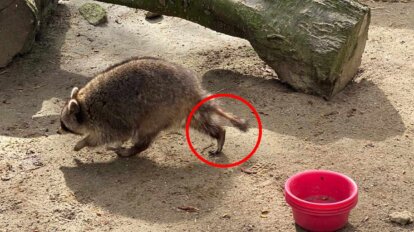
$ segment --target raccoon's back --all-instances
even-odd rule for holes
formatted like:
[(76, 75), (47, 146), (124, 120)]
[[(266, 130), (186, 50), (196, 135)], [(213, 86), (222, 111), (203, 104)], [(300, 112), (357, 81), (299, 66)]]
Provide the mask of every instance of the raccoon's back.
[(161, 110), (167, 111), (172, 114), (177, 112), (170, 112), (176, 110), (181, 110), (179, 107), (190, 108), (199, 101), (204, 93), (195, 76), (191, 71), (180, 66), (160, 59), (152, 58), (139, 58), (123, 62), (113, 66), (98, 75), (93, 79), (83, 88), (79, 92), (78, 96), (88, 109), (104, 121), (117, 120), (119, 124), (121, 120), (126, 125), (130, 123), (131, 117), (135, 120), (152, 114)]

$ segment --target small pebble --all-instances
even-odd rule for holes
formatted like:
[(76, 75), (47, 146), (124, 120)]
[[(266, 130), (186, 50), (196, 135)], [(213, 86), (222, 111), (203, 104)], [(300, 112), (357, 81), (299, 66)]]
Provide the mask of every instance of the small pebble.
[(105, 9), (101, 6), (99, 4), (93, 3), (84, 3), (79, 9), (80, 14), (91, 24), (95, 26), (102, 24), (107, 22), (107, 13)]
[(7, 181), (11, 179), (11, 177), (9, 176), (1, 176), (1, 180), (3, 181)]
[(411, 212), (406, 211), (402, 211), (400, 212), (394, 212), (389, 215), (390, 220), (391, 222), (396, 223), (402, 225), (406, 225), (412, 223), (413, 223), (413, 216)]
[(147, 12), (145, 16), (145, 18), (151, 20), (161, 17), (162, 15), (158, 13), (151, 12)]

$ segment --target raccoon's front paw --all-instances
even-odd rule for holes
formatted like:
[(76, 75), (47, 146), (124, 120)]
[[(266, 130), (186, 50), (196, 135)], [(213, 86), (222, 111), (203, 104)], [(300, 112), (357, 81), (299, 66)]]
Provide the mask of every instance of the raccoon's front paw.
[(77, 143), (74, 148), (74, 151), (79, 151), (83, 148), (85, 147), (85, 143), (82, 141), (81, 141)]
[(133, 156), (137, 154), (135, 150), (136, 149), (127, 148), (123, 148), (122, 147), (114, 149), (115, 153), (120, 157), (129, 157)]
[(80, 151), (83, 147), (76, 145), (73, 150), (77, 152), (78, 151)]

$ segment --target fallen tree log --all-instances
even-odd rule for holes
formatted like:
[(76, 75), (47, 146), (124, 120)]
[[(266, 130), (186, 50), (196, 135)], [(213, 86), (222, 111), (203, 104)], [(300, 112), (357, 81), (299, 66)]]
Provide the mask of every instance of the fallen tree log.
[(333, 96), (345, 87), (348, 82), (352, 80), (357, 72), (365, 46), (370, 18), (370, 12), (369, 8), (353, 0), (214, 0), (97, 0), (103, 2), (117, 4), (183, 18), (223, 33), (247, 39), (258, 54), (265, 62), (275, 70), (281, 80), (286, 82), (299, 91), (315, 94), (328, 98)]
[(0, 68), (6, 66), (12, 59), (16, 55), (28, 52), (34, 42), (35, 36), (46, 17), (57, 4), (57, 0), (1, 0), (0, 3)]

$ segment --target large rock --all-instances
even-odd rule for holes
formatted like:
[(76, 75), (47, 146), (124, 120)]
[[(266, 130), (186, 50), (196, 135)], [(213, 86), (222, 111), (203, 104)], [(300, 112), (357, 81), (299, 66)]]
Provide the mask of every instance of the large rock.
[(18, 54), (22, 54), (28, 51), (31, 47), (34, 41), (36, 33), (39, 31), (41, 25), (51, 11), (57, 4), (57, 0), (0, 0), (0, 67), (5, 67), (12, 59), (12, 58)]

